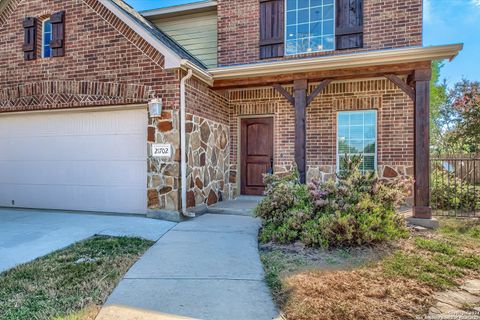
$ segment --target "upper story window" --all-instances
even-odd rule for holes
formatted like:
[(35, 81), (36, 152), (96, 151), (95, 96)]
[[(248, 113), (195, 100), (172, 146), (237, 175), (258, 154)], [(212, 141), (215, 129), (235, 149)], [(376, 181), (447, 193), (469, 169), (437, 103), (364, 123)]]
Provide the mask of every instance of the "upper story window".
[(42, 58), (48, 58), (52, 57), (52, 50), (50, 44), (50, 43), (52, 39), (52, 24), (50, 19), (46, 19), (48, 20), (43, 21), (42, 26)]
[[(61, 57), (65, 55), (65, 11), (60, 11), (52, 14), (49, 18), (42, 21), (41, 26), (36, 17), (25, 17), (23, 21), (24, 35), (24, 42), (22, 47), (24, 54), (24, 59), (27, 61), (37, 59), (37, 49), (41, 48), (41, 52), (40, 57), (44, 58)], [(41, 41), (40, 45), (37, 45), (39, 39)]]
[(334, 50), (335, 46), (335, 32), (334, 28), (335, 22), (335, 9), (334, 0), (286, 0), (286, 26), (285, 30), (286, 54), (289, 55), (318, 52), (330, 50)]

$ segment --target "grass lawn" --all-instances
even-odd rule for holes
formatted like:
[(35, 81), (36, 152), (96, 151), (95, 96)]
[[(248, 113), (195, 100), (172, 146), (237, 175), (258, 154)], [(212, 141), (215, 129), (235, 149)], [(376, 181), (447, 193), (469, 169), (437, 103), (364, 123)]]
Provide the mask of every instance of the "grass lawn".
[(286, 319), (304, 320), (335, 319), (414, 319), (419, 316), (427, 314), (434, 301), (433, 297), (435, 292), (460, 286), (465, 279), (480, 279), (480, 221), (443, 219), (439, 230), (418, 232), (412, 230), (409, 238), (373, 248), (363, 248), (327, 251), (308, 249), (297, 246), (285, 246), (265, 245), (261, 247), (261, 256), (266, 272), (267, 281)]
[(94, 237), (48, 255), (0, 274), (0, 320), (41, 320), (45, 319), (66, 320), (77, 320), (94, 319), (100, 308), (121, 278), (139, 257), (151, 246), (153, 242), (137, 238), (115, 237)]

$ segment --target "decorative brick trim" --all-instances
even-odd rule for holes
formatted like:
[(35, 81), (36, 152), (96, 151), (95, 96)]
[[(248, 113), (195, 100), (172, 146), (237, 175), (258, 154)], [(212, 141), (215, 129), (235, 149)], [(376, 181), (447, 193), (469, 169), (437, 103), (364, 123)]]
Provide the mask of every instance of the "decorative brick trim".
[(382, 100), (381, 96), (365, 96), (363, 97), (349, 97), (333, 98), (334, 105), (334, 109), (338, 111), (349, 110), (356, 110), (375, 109), (382, 105)]
[(232, 106), (233, 110), (233, 114), (236, 116), (251, 115), (258, 115), (275, 114), (277, 111), (277, 103), (273, 102), (254, 102), (250, 103), (245, 103)]
[[(333, 82), (328, 85), (322, 93), (322, 95), (337, 94), (344, 94), (355, 93), (353, 94), (365, 93), (395, 91), (398, 89), (395, 84), (385, 78), (376, 78), (374, 79), (367, 79), (363, 80), (361, 79), (354, 81), (345, 81)], [(313, 91), (313, 90), (319, 83), (309, 83), (309, 92)]]
[[(9, 16), (15, 11), (18, 6), (23, 0), (10, 0), (10, 1), (0, 13), (0, 28), (4, 28), (3, 27), (6, 23)], [(3, 1), (7, 1), (9, 0), (5, 0)]]
[(133, 84), (127, 84), (87, 81), (42, 81), (44, 82), (31, 83), (5, 88), (0, 90), (0, 111), (19, 111), (40, 109), (44, 109), (48, 106), (51, 109), (57, 108), (104, 105), (140, 103), (146, 102), (149, 98), (152, 88), (148, 86)]
[[(272, 87), (261, 87), (259, 88), (253, 88), (243, 89), (231, 90), (229, 93), (229, 97), (230, 101), (242, 101), (266, 99), (279, 98), (285, 99)], [(293, 94), (293, 86), (283, 86), (290, 94)]]
[[(390, 81), (384, 78), (374, 78), (372, 79), (363, 79), (347, 81), (336, 81), (329, 84), (321, 94), (322, 96), (344, 94), (359, 94), (368, 95), (380, 92), (398, 92), (398, 87)], [(229, 91), (229, 97), (230, 101), (255, 101), (263, 99), (285, 99), (276, 90), (271, 87), (262, 87), (258, 88), (238, 89)], [(318, 86), (319, 82), (311, 82), (308, 86), (308, 90), (309, 94)], [(285, 85), (284, 88), (291, 94), (293, 94), (293, 85)]]

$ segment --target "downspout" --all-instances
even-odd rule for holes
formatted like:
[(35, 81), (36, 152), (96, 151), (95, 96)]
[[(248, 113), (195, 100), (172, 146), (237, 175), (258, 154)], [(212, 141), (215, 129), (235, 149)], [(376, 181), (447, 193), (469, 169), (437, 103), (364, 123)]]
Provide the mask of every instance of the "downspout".
[(192, 69), (188, 69), (187, 75), (181, 79), (180, 86), (180, 121), (181, 133), (180, 131), (181, 139), (180, 145), (181, 151), (181, 198), (182, 214), (186, 217), (195, 217), (195, 214), (187, 212), (187, 196), (186, 198), (187, 190), (187, 157), (186, 134), (186, 83), (193, 75)]

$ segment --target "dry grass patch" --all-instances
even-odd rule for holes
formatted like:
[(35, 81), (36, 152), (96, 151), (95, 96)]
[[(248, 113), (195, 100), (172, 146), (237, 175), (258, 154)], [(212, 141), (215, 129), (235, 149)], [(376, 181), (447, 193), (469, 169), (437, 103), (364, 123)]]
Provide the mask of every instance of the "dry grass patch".
[(100, 311), (101, 307), (101, 306), (96, 305), (92, 305), (92, 306), (87, 307), (80, 311), (69, 315), (70, 316), (54, 318), (56, 319), (54, 320), (95, 320), (95, 319)]
[(286, 319), (304, 320), (339, 319), (412, 319), (426, 314), (435, 301), (433, 297), (436, 291), (458, 287), (467, 279), (480, 279), (480, 221), (442, 220), (440, 230), (433, 232), (412, 232), (409, 238), (373, 248), (326, 251), (322, 250), (301, 252), (284, 246), (273, 246), (263, 247), (262, 258), (265, 267), (268, 283)]
[(340, 320), (357, 319), (400, 319), (413, 318), (417, 315), (427, 312), (433, 290), (418, 285), (417, 281), (406, 279), (395, 279), (382, 276), (381, 271), (376, 270), (340, 271), (329, 272), (315, 271), (305, 272), (291, 276), (285, 279), (286, 290), (290, 292), (290, 297), (284, 306), (283, 310), (287, 319), (301, 320), (306, 319), (336, 319)]
[(58, 251), (0, 274), (0, 319), (5, 320), (87, 320), (94, 319), (99, 308), (106, 300), (120, 279), (139, 257), (151, 246), (153, 242), (136, 238), (112, 237), (94, 237), (73, 245), (63, 250)]

